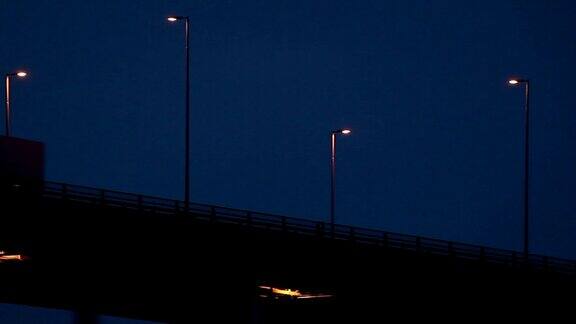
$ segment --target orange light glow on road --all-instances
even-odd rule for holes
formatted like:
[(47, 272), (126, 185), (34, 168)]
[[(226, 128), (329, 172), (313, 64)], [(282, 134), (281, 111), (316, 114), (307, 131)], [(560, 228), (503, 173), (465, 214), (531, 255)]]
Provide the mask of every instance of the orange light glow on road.
[(284, 289), (274, 288), (273, 287), (272, 292), (276, 294), (294, 297), (298, 297), (302, 295), (298, 290)]
[(283, 288), (279, 288), (268, 286), (260, 285), (259, 288), (269, 291), (267, 292), (260, 292), (259, 296), (262, 298), (272, 298), (276, 299), (284, 297), (298, 299), (309, 299), (326, 298), (330, 298), (334, 296), (330, 294), (321, 293), (301, 292), (300, 290), (296, 289)]
[(22, 255), (18, 254), (14, 255), (0, 255), (0, 261), (19, 261), (24, 260), (24, 257)]

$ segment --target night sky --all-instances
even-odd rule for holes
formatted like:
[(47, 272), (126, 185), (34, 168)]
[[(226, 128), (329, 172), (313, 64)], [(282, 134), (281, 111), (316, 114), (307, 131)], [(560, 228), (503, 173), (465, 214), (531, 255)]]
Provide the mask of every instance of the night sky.
[(481, 1), (375, 0), (284, 0), (190, 0), (186, 1), (118, 0), (83, 1), (61, 0), (0, 0), (0, 69), (3, 74), (23, 67), (30, 77), (12, 82), (13, 135), (46, 143), (46, 176), (48, 180), (182, 199), (183, 192), (184, 106), (184, 25), (165, 22), (168, 14), (189, 15), (191, 20), (191, 201), (328, 221), (329, 203), (329, 131), (350, 126), (352, 135), (338, 138), (337, 177), (337, 221), (346, 224), (517, 250), (522, 248), (524, 92), (505, 83), (510, 76), (528, 77), (532, 83), (531, 119), (531, 242), (532, 252), (576, 259), (576, 98), (574, 94), (576, 3), (572, 1), (485, 0)]

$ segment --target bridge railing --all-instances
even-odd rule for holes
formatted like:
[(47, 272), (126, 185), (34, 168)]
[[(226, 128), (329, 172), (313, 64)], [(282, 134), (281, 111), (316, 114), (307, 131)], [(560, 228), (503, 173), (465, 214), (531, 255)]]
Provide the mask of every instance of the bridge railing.
[[(181, 201), (156, 197), (53, 182), (45, 182), (40, 189), (40, 193), (46, 197), (119, 208), (162, 214), (184, 214), (199, 220), (209, 222), (229, 223), (257, 228), (318, 237), (335, 240), (380, 246), (434, 255), (481, 261), (512, 266), (519, 266), (526, 267), (540, 271), (548, 271), (576, 275), (576, 261), (533, 254), (525, 255), (520, 252), (410, 235), (400, 234), (383, 231), (336, 224), (333, 226), (327, 222), (316, 221), (211, 205), (192, 203), (186, 208), (185, 203)], [(26, 188), (22, 186), (13, 186), (12, 190), (25, 192)]]

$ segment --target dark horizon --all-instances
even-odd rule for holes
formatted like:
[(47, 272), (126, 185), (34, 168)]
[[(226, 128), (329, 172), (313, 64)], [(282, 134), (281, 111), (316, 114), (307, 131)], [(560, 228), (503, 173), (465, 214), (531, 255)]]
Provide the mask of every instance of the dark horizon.
[(329, 217), (329, 136), (331, 130), (349, 127), (354, 133), (338, 140), (336, 219), (338, 223), (517, 250), (522, 250), (523, 92), (506, 84), (512, 76), (530, 78), (532, 85), (531, 120), (531, 252), (575, 259), (576, 201), (572, 198), (576, 184), (576, 109), (570, 81), (575, 72), (576, 44), (571, 41), (576, 19), (576, 4), (569, 1), (546, 2), (486, 1), (476, 4), (447, 1), (432, 4), (425, 1), (289, 1), (270, 2), (253, 0), (241, 3), (197, 1), (137, 1), (91, 2), (29, 0), (0, 4), (0, 58), (3, 74), (25, 68), (29, 77), (12, 83), (13, 136), (45, 142), (48, 180), (182, 199), (184, 98), (183, 29), (164, 20), (170, 14), (191, 16), (191, 201), (327, 221)]

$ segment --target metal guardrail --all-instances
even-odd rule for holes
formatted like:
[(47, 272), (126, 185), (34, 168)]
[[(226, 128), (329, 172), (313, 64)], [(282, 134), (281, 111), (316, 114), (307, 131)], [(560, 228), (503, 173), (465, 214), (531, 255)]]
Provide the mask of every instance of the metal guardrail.
[[(333, 225), (323, 222), (256, 212), (204, 204), (190, 203), (187, 209), (183, 201), (88, 187), (54, 182), (44, 182), (39, 191), (43, 197), (69, 200), (82, 203), (94, 204), (160, 214), (184, 214), (201, 221), (236, 224), (265, 229), (318, 237), (335, 240), (359, 243), (434, 255), (444, 256), (512, 266), (526, 267), (533, 270), (559, 273), (576, 276), (576, 261), (533, 254), (525, 255), (520, 252), (410, 235), (399, 234), (378, 230), (368, 229), (344, 225)], [(25, 191), (26, 187), (14, 186), (13, 191)]]

